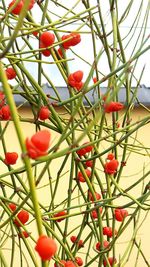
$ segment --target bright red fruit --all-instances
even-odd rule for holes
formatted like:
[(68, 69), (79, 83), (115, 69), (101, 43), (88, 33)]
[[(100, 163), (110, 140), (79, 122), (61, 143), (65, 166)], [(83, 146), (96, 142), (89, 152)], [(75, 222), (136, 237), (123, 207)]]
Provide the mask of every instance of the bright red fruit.
[[(108, 248), (110, 244), (107, 240), (104, 240), (103, 242), (103, 246), (104, 248)], [(96, 244), (96, 248), (99, 252), (100, 251), (101, 245), (101, 243), (99, 242), (97, 243)]]
[(104, 168), (105, 173), (109, 174), (113, 174), (116, 173), (117, 169), (119, 165), (119, 162), (115, 159), (111, 160), (110, 161), (105, 163)]
[(82, 266), (83, 265), (83, 261), (81, 257), (76, 257), (75, 260), (78, 265), (78, 266)]
[[(67, 215), (67, 212), (65, 211), (61, 211), (54, 215), (55, 218), (60, 217)], [(60, 222), (66, 218), (64, 217), (65, 218), (60, 218), (55, 221)]]
[(68, 80), (68, 84), (73, 87), (75, 87), (78, 91), (82, 88), (83, 84), (81, 80), (82, 80), (83, 76), (83, 72), (79, 70), (80, 71), (77, 71), (69, 75)]
[(29, 237), (29, 233), (25, 231), (21, 231), (23, 232), (18, 233), (18, 237), (20, 238), (25, 237), (23, 238), (28, 238)]
[[(50, 50), (48, 49), (44, 49), (46, 50), (42, 50), (41, 52), (45, 57), (49, 57), (51, 54)], [(40, 40), (40, 43), (39, 48), (45, 48), (45, 46)]]
[(5, 159), (4, 160), (5, 164), (9, 165), (13, 165), (17, 163), (16, 162), (18, 158), (18, 153), (14, 152), (7, 152), (5, 155)]
[(109, 103), (104, 105), (104, 109), (106, 113), (116, 112), (121, 110), (125, 107), (124, 106), (122, 103), (118, 102), (111, 102)]
[[(77, 236), (71, 236), (70, 239), (72, 242), (72, 243), (76, 243), (77, 241)], [(83, 240), (80, 239), (78, 242), (78, 246), (81, 247), (83, 247)]]
[(0, 119), (5, 120), (10, 120), (11, 116), (10, 109), (8, 105), (3, 106), (0, 110)]
[[(19, 15), (24, 4), (22, 0), (21, 0), (11, 12), (12, 14)], [(16, 0), (14, 0), (9, 4), (9, 8), (15, 4)]]
[(40, 36), (40, 40), (45, 47), (45, 48), (50, 46), (53, 45), (53, 44), (55, 40), (55, 35), (53, 33), (47, 32), (43, 32)]
[[(57, 263), (54, 263), (54, 267), (65, 267), (66, 261), (64, 260), (62, 260), (60, 261), (61, 265)], [(63, 265), (62, 266), (62, 264), (63, 264)]]
[(36, 244), (35, 249), (36, 250), (43, 261), (50, 260), (55, 254), (57, 250), (57, 246), (55, 240), (51, 239), (51, 238), (44, 235), (41, 235), (38, 239)]
[(1, 90), (0, 93), (0, 108), (2, 108), (5, 104), (5, 96), (3, 92)]
[[(62, 43), (62, 46), (65, 48), (63, 49), (68, 49), (72, 46), (74, 46), (81, 42), (81, 37), (79, 33), (72, 33), (68, 35), (63, 35), (62, 37), (62, 41), (66, 40), (66, 41)], [(68, 39), (70, 40), (67, 40)]]
[(114, 158), (114, 154), (113, 153), (109, 153), (107, 156), (108, 161), (109, 160), (113, 160)]
[[(93, 219), (97, 219), (98, 217), (98, 213), (96, 209), (92, 211), (91, 214), (91, 215)], [(100, 214), (101, 214), (103, 210), (101, 206), (99, 209)]]
[[(111, 257), (110, 258), (109, 256), (108, 261), (111, 267), (112, 266), (118, 261), (114, 258), (112, 257)], [(103, 263), (104, 267), (110, 266), (108, 265), (106, 260), (104, 260)]]
[(19, 220), (18, 222), (15, 218), (14, 222), (17, 227), (21, 227), (21, 225), (20, 222), (22, 223), (24, 225), (29, 219), (29, 214), (26, 210), (22, 210), (17, 214), (17, 218), (21, 221), (19, 222)]
[(97, 82), (97, 78), (95, 77), (93, 77), (93, 82), (96, 83)]
[(75, 81), (77, 82), (81, 82), (81, 81), (83, 77), (83, 72), (79, 70), (79, 71), (74, 72), (72, 75)]
[[(101, 195), (98, 193), (96, 192), (94, 193), (95, 195), (96, 200), (100, 200), (101, 199)], [(95, 200), (91, 192), (89, 190), (89, 197), (90, 201), (95, 201)]]
[(9, 206), (9, 208), (13, 213), (16, 209), (16, 205), (13, 203), (9, 203), (8, 208)]
[(5, 70), (6, 74), (8, 80), (11, 80), (15, 78), (16, 77), (16, 73), (14, 69), (11, 67), (10, 67)]
[(48, 119), (50, 115), (50, 111), (47, 106), (42, 106), (39, 111), (38, 117), (40, 120), (44, 120)]
[(124, 209), (115, 209), (114, 214), (116, 220), (120, 222), (122, 222), (125, 218), (126, 217), (128, 216), (128, 211)]
[(93, 161), (91, 160), (87, 160), (85, 163), (86, 167), (88, 167), (92, 168), (93, 164)]
[(67, 262), (66, 260), (65, 267), (76, 267), (76, 266), (73, 262), (73, 261), (68, 260)]
[[(113, 229), (110, 227), (103, 227), (103, 235), (107, 235), (108, 237), (112, 237), (113, 235)], [(117, 231), (118, 230), (114, 229), (114, 235), (117, 235)]]
[(42, 130), (38, 132), (31, 137), (31, 139), (30, 141), (28, 137), (26, 140), (26, 148), (28, 152), (29, 157), (32, 157), (30, 158), (35, 159), (44, 155), (47, 155), (47, 149), (48, 151), (51, 136), (49, 131), (47, 130)]
[[(83, 172), (78, 172), (77, 178), (80, 182), (84, 183), (85, 181), (85, 179), (82, 173)], [(91, 171), (89, 169), (85, 169), (86, 176), (87, 175), (90, 179), (91, 173)]]
[(84, 143), (83, 145), (87, 144), (87, 146), (78, 150), (77, 149), (77, 153), (79, 156), (83, 156), (87, 153), (91, 152), (93, 150), (93, 146), (92, 145), (88, 145), (88, 142)]

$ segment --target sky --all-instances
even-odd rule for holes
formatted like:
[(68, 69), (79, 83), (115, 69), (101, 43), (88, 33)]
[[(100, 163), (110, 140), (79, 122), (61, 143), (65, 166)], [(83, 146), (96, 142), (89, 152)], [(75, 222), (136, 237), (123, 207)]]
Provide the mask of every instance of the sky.
[[(133, 5), (126, 19), (122, 23), (119, 27), (121, 35), (124, 40), (123, 43), (125, 50), (126, 56), (127, 61), (133, 56), (132, 51), (134, 47), (137, 52), (141, 43), (141, 39), (144, 38), (145, 39), (150, 33), (150, 19), (148, 20), (147, 27), (145, 33), (144, 32), (143, 22), (147, 6), (150, 5), (150, 0), (136, 0)], [(84, 28), (80, 23), (75, 22), (65, 26), (59, 26), (59, 35), (61, 36), (65, 33), (61, 32), (64, 30), (69, 31), (77, 30), (79, 26), (80, 28), (82, 42), (76, 46), (72, 50), (67, 50), (66, 54), (70, 61), (68, 61), (69, 71), (72, 72), (79, 70), (84, 70), (84, 79), (86, 79), (90, 69), (89, 65), (74, 54), (76, 54), (85, 59), (88, 63), (93, 64), (93, 48), (91, 34), (88, 27), (85, 24)], [(49, 9), (49, 15), (52, 21), (57, 21), (63, 17), (70, 17), (73, 15), (71, 13), (67, 13), (65, 9), (60, 7), (58, 3), (70, 9), (77, 14), (81, 12), (85, 9), (83, 5), (81, 0), (72, 0), (74, 1), (63, 0), (51, 1), (49, 0), (48, 11)], [(145, 54), (138, 60), (135, 71), (135, 76), (132, 81), (133, 86), (137, 84), (137, 80), (141, 73), (144, 66), (145, 66), (145, 71), (142, 78), (141, 83), (150, 88), (149, 71), (150, 73), (150, 53), (149, 51)], [(50, 63), (54, 63), (51, 56), (48, 58), (43, 56), (43, 60), (47, 61), (49, 64), (43, 64), (43, 68), (46, 73), (54, 84), (57, 86), (65, 86), (65, 83), (58, 70), (56, 65)], [(99, 0), (101, 7), (104, 21), (107, 31), (111, 30), (112, 27), (111, 18), (109, 10), (109, 1), (107, 0), (103, 1)], [(102, 55), (99, 62), (98, 67), (101, 73), (99, 78), (101, 78), (109, 73), (109, 69), (106, 56)], [(36, 3), (32, 10), (32, 14), (36, 23), (41, 24), (42, 13), (38, 5)], [(37, 79), (38, 68), (36, 63), (25, 63), (25, 64), (30, 73)], [(118, 0), (119, 19), (122, 15), (127, 6), (130, 2), (130, 0), (122, 1), (123, 0)], [(31, 44), (34, 49), (38, 49), (38, 41), (32, 34), (29, 38)], [(135, 18), (135, 14), (139, 9), (140, 15), (140, 19), (133, 24)], [(101, 47), (100, 41), (98, 39), (96, 42), (96, 47), (97, 53), (100, 51)], [(91, 0), (90, 3), (91, 7), (93, 7), (97, 4), (97, 0)], [(24, 45), (21, 39), (17, 39), (19, 40), (20, 49)], [(95, 19), (99, 22), (99, 17), (95, 14)], [(108, 38), (110, 44), (112, 44), (112, 37)], [(11, 2), (7, 0), (5, 1), (6, 6)], [(42, 83), (45, 83), (46, 81), (43, 76)], [(107, 86), (106, 82), (103, 86)], [(147, 42), (145, 48), (149, 43)], [(126, 47), (127, 43), (129, 45)]]

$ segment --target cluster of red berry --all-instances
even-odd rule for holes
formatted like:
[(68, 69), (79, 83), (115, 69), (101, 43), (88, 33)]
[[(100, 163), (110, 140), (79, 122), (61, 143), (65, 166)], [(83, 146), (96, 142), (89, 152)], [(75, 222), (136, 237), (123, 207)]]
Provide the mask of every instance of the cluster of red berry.
[(82, 79), (83, 77), (83, 71), (79, 70), (80, 71), (77, 71), (73, 73), (70, 74), (68, 78), (68, 84), (73, 87), (78, 91), (80, 91), (82, 89), (83, 85)]
[[(11, 13), (15, 15), (19, 15), (20, 14), (22, 9), (24, 6), (24, 4), (25, 0), (20, 0), (18, 4), (16, 6), (15, 4), (16, 4), (16, 0), (14, 0), (9, 4), (9, 8), (13, 7), (15, 5), (15, 6), (12, 10)], [(35, 3), (35, 0), (30, 0), (29, 7), (28, 5), (28, 10), (31, 10), (33, 7)]]
[(112, 153), (108, 155), (107, 158), (108, 161), (105, 163), (104, 168), (105, 173), (110, 174), (115, 174), (119, 165), (119, 164), (118, 160), (115, 159), (113, 154)]

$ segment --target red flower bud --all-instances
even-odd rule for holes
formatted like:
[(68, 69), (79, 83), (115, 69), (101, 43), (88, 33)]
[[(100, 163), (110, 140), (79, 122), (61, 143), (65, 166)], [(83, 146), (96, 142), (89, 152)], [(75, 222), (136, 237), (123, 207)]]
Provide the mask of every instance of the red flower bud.
[(5, 155), (5, 159), (4, 160), (5, 164), (9, 165), (13, 165), (17, 163), (16, 162), (18, 158), (18, 154), (15, 152), (7, 152)]
[(31, 139), (30, 141), (28, 137), (26, 140), (26, 148), (28, 152), (29, 157), (32, 157), (30, 158), (35, 159), (44, 155), (47, 155), (47, 151), (49, 147), (50, 139), (51, 136), (49, 131), (45, 130), (42, 130), (38, 132), (31, 137)]
[(79, 33), (72, 33), (71, 32), (70, 37), (72, 37), (71, 42), (70, 40), (71, 46), (75, 46), (79, 43), (81, 42), (81, 37)]
[[(115, 259), (116, 258), (111, 257), (110, 258), (109, 256), (108, 261), (111, 267), (112, 266), (118, 261)], [(103, 263), (104, 267), (107, 267), (108, 265), (106, 260), (104, 260)]]
[(40, 109), (38, 116), (38, 117), (40, 120), (44, 120), (48, 119), (50, 115), (50, 111), (47, 106), (42, 106)]
[(97, 82), (97, 78), (95, 77), (93, 77), (93, 82), (96, 83)]
[(22, 223), (24, 225), (29, 219), (29, 214), (26, 210), (22, 210), (17, 214), (17, 218), (21, 221), (19, 222), (19, 220), (18, 222), (15, 218), (14, 222), (17, 227), (21, 227), (21, 225), (20, 222)]
[[(103, 242), (103, 246), (104, 248), (108, 248), (110, 244), (107, 240), (104, 240)], [(101, 245), (101, 243), (99, 242), (97, 243), (96, 244), (96, 248), (99, 252), (100, 251)]]
[[(77, 178), (79, 181), (83, 183), (84, 181), (85, 183), (85, 179), (82, 173), (83, 172), (78, 172)], [(89, 169), (85, 169), (86, 176), (87, 175), (90, 179), (91, 173), (91, 171)]]
[(45, 236), (46, 235), (41, 235), (38, 239), (36, 244), (35, 249), (36, 250), (43, 261), (50, 260), (55, 254), (57, 250), (57, 246), (55, 241), (49, 237)]
[(82, 266), (83, 265), (83, 261), (81, 257), (76, 257), (75, 260), (78, 265), (78, 266)]
[[(53, 218), (61, 217), (67, 215), (67, 212), (65, 211), (61, 211), (59, 212), (53, 216), (55, 217)], [(55, 221), (60, 222), (66, 218), (64, 217), (65, 218), (60, 218)]]
[(104, 105), (105, 114), (106, 113), (116, 112), (121, 110), (125, 107), (124, 106), (122, 103), (118, 102), (111, 102), (109, 103)]
[(53, 33), (47, 32), (43, 32), (40, 36), (40, 40), (45, 48), (53, 45), (53, 44), (55, 40), (55, 35)]
[(105, 163), (104, 168), (105, 173), (109, 174), (113, 174), (116, 173), (117, 169), (119, 165), (119, 162), (115, 159), (111, 160), (110, 161)]
[(87, 144), (87, 146), (78, 150), (77, 149), (77, 153), (79, 156), (83, 156), (87, 153), (91, 152), (93, 150), (93, 146), (92, 145), (88, 145), (88, 142), (84, 143), (83, 145)]
[(124, 209), (115, 209), (114, 214), (116, 220), (120, 222), (122, 222), (125, 218), (126, 217), (128, 216), (128, 211)]

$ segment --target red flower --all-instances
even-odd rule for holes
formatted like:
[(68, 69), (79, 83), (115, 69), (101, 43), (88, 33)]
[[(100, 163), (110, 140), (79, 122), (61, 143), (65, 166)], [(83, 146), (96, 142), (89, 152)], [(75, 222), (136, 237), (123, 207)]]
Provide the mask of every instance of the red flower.
[(50, 111), (47, 106), (42, 106), (39, 111), (38, 117), (40, 120), (44, 120), (48, 119), (50, 115)]
[(53, 45), (53, 44), (55, 40), (55, 35), (53, 33), (47, 32), (43, 32), (40, 36), (40, 40), (44, 46), (45, 48)]
[[(70, 239), (72, 242), (72, 243), (76, 243), (77, 241), (77, 236), (71, 236)], [(83, 240), (80, 239), (78, 242), (78, 246), (81, 247), (85, 246), (83, 244)]]
[(115, 159), (111, 160), (110, 161), (105, 163), (104, 168), (105, 173), (109, 174), (113, 174), (116, 173), (117, 169), (119, 165), (119, 162)]
[(77, 71), (69, 75), (68, 80), (68, 84), (73, 87), (74, 87), (79, 91), (82, 87), (83, 85), (82, 80), (83, 76), (83, 72), (79, 70), (80, 71)]
[(8, 80), (11, 80), (15, 78), (16, 77), (16, 73), (14, 69), (11, 67), (10, 67), (5, 70), (6, 74)]
[[(77, 178), (80, 182), (84, 183), (85, 181), (85, 179), (82, 173), (83, 172), (78, 172)], [(85, 169), (86, 176), (87, 175), (90, 179), (91, 173), (91, 171), (89, 169)]]
[(118, 102), (111, 102), (109, 103), (104, 105), (105, 114), (106, 113), (116, 112), (121, 110), (125, 107), (124, 106), (122, 103)]
[[(111, 267), (112, 266), (118, 261), (115, 259), (116, 258), (111, 257), (110, 258), (109, 256), (108, 261)], [(108, 265), (106, 260), (104, 260), (103, 263), (104, 267), (107, 267)]]
[[(103, 246), (104, 248), (108, 248), (110, 244), (107, 240), (104, 240), (103, 242)], [(101, 243), (99, 242), (97, 243), (96, 244), (96, 248), (99, 252), (100, 251), (101, 245)]]
[(124, 209), (115, 209), (114, 214), (116, 220), (120, 222), (122, 222), (125, 218), (126, 217), (128, 216), (128, 211)]
[(16, 209), (16, 205), (13, 203), (9, 203), (8, 208), (9, 206), (9, 208), (13, 213)]
[[(91, 215), (93, 219), (97, 219), (98, 217), (98, 213), (96, 209), (92, 211), (91, 214)], [(103, 210), (101, 206), (99, 209), (100, 214), (101, 214)]]
[(35, 249), (36, 250), (43, 261), (50, 260), (55, 254), (57, 250), (57, 246), (55, 241), (49, 237), (45, 236), (46, 235), (41, 235), (38, 239), (36, 244)]
[(3, 106), (0, 110), (0, 119), (5, 120), (10, 120), (11, 116), (10, 109), (8, 105)]
[(81, 257), (76, 257), (75, 260), (78, 266), (82, 266), (83, 265), (83, 261)]
[[(67, 215), (67, 212), (65, 211), (61, 211), (54, 215), (55, 218), (60, 217)], [(65, 218), (60, 218), (55, 221), (60, 222), (66, 218), (64, 217)]]
[(18, 158), (18, 154), (15, 152), (7, 152), (5, 155), (4, 163), (8, 165), (12, 165), (16, 164), (16, 162)]
[(15, 223), (17, 227), (21, 227), (21, 225), (20, 222), (22, 223), (24, 225), (29, 219), (29, 214), (26, 210), (22, 210), (17, 214), (17, 218), (21, 221), (19, 222), (19, 220), (18, 222), (15, 218), (14, 223)]
[(25, 237), (23, 238), (28, 238), (29, 237), (29, 233), (25, 231), (21, 231), (23, 232), (18, 233), (18, 237), (20, 238)]
[(38, 132), (31, 137), (31, 139), (30, 141), (28, 137), (26, 140), (26, 148), (28, 152), (29, 157), (32, 157), (30, 158), (35, 159), (44, 155), (47, 155), (47, 151), (49, 147), (50, 139), (51, 136), (49, 131), (45, 130), (42, 130)]
[[(98, 193), (96, 192), (94, 193), (95, 195), (96, 200), (100, 200), (101, 199), (101, 195)], [(93, 201), (91, 202), (95, 201), (93, 196), (91, 192), (89, 190), (89, 197), (90, 201)]]
[[(109, 237), (112, 237), (113, 235), (113, 229), (110, 227), (103, 227), (103, 235), (105, 235)], [(117, 231), (118, 230), (114, 229), (114, 235), (117, 235)]]

